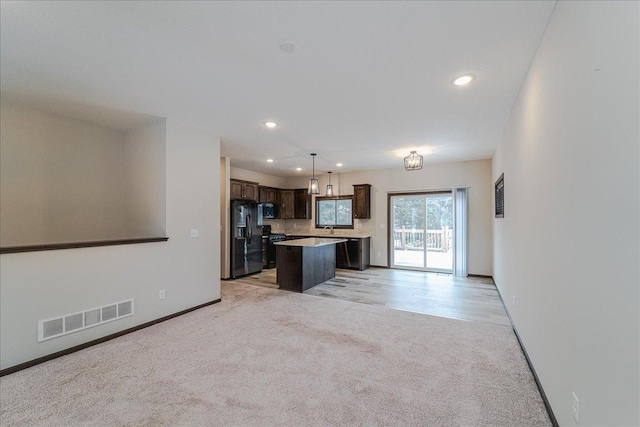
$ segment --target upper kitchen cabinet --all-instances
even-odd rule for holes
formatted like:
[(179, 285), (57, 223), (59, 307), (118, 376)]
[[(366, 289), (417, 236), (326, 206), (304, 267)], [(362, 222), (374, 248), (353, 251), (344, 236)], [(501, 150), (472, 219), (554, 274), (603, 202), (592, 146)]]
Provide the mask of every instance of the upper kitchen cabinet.
[(284, 219), (295, 219), (295, 211), (294, 194), (294, 190), (279, 190), (279, 218)]
[(259, 188), (259, 203), (271, 203), (278, 204), (278, 191), (276, 188), (261, 186)]
[(312, 197), (308, 193), (308, 189), (295, 189), (295, 204), (294, 215), (295, 219), (311, 219), (311, 205)]
[(353, 185), (354, 189), (354, 196), (353, 200), (354, 210), (354, 218), (359, 219), (370, 219), (371, 217), (370, 197), (371, 193), (371, 184), (360, 184), (358, 185)]
[(258, 201), (258, 183), (251, 182), (247, 181), (234, 180), (230, 180), (230, 199), (244, 199)]

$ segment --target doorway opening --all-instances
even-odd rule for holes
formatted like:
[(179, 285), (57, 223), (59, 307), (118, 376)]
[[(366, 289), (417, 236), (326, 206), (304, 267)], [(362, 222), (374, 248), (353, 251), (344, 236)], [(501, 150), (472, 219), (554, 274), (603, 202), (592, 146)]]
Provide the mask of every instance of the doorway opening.
[(389, 195), (390, 225), (389, 229), (390, 253), (390, 268), (439, 272), (452, 274), (454, 270), (455, 238), (455, 224), (453, 191), (443, 191), (439, 192), (431, 192)]

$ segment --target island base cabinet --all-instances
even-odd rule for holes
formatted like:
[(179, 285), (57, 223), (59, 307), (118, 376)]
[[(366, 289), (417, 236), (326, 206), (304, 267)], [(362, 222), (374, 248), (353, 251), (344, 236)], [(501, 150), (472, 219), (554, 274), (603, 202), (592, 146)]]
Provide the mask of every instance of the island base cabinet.
[(335, 277), (336, 257), (336, 250), (334, 244), (316, 247), (278, 246), (276, 250), (277, 282), (281, 289), (297, 292), (303, 292), (312, 287), (331, 279)]

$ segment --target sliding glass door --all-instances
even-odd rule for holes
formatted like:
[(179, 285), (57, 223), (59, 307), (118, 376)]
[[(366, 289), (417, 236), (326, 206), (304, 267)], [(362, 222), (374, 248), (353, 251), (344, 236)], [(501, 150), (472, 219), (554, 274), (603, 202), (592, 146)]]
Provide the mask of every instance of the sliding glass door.
[(439, 192), (435, 193), (423, 193), (390, 195), (389, 202), (391, 230), (391, 268), (399, 268), (452, 273), (453, 267), (454, 218), (453, 199), (452, 192)]

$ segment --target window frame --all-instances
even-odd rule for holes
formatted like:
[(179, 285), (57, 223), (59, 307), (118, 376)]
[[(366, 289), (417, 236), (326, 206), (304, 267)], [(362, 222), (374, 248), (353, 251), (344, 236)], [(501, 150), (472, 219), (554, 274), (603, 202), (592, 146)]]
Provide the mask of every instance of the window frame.
[[(354, 195), (342, 195), (340, 196), (315, 196), (315, 228), (331, 227), (334, 229), (354, 229)], [(351, 200), (351, 225), (323, 225), (319, 224), (319, 203), (322, 201), (328, 201), (333, 199), (334, 201), (343, 200)], [(336, 219), (337, 217), (337, 211), (336, 213)], [(335, 205), (337, 206), (337, 202)]]

